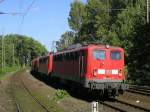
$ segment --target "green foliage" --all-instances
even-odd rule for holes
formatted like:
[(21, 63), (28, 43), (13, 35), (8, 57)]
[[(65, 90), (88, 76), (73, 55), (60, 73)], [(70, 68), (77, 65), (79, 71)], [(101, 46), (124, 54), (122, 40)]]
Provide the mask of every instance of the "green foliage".
[(72, 45), (75, 39), (75, 33), (71, 31), (66, 31), (64, 34), (63, 33), (59, 42), (59, 45), (57, 46), (58, 50), (57, 48), (58, 51), (68, 48), (71, 44)]
[[(124, 47), (126, 51), (127, 50), (131, 47), (132, 47), (132, 43), (131, 41), (133, 36), (131, 36), (135, 33), (134, 30), (137, 24), (143, 24), (145, 23), (145, 19), (144, 10), (145, 2), (138, 0), (137, 1), (133, 0), (109, 0), (109, 2), (106, 0), (88, 0), (86, 4), (80, 3), (82, 2), (76, 1), (71, 4), (71, 6), (69, 24), (72, 29), (76, 32), (76, 34), (77, 38), (75, 39), (74, 43), (79, 42), (92, 42), (94, 41), (105, 44), (109, 44)], [(81, 19), (82, 20), (80, 27), (78, 27), (72, 28), (74, 25), (78, 26), (80, 20)], [(82, 4), (82, 9), (81, 11), (77, 10), (76, 6), (80, 8), (79, 3), (80, 5)], [(128, 52), (125, 52), (126, 56), (128, 56)], [(112, 9), (120, 9), (118, 10), (110, 10)], [(79, 21), (77, 21), (73, 20), (75, 19)], [(81, 18), (79, 19), (78, 19), (76, 18)]]
[(0, 80), (8, 73), (13, 72), (19, 69), (19, 67), (18, 66), (15, 66), (11, 67), (5, 67), (4, 69), (0, 69)]
[(128, 79), (128, 81), (127, 79), (125, 83), (133, 85), (136, 85), (135, 81), (130, 79)]
[(75, 0), (71, 5), (71, 9), (69, 15), (68, 21), (71, 28), (72, 29), (77, 32), (79, 32), (80, 29), (82, 25), (85, 14), (86, 16), (84, 5), (81, 1)]
[(127, 64), (124, 68), (125, 79), (129, 78), (128, 77), (128, 68)]
[[(4, 36), (3, 40), (4, 46), (4, 50), (3, 48), (4, 52), (3, 53), (4, 59), (3, 64), (5, 61), (5, 66), (11, 66), (15, 65), (20, 66), (29, 65), (32, 59), (39, 56), (46, 54), (47, 52), (46, 48), (37, 41), (29, 37), (23, 35), (12, 34)], [(2, 46), (0, 46), (0, 54), (2, 57)], [(2, 36), (0, 36), (0, 43), (2, 43)], [(2, 62), (2, 58), (0, 58), (0, 62), (1, 64)], [(2, 68), (2, 63), (0, 66), (0, 68)]]
[(69, 95), (67, 91), (65, 90), (58, 89), (55, 93), (54, 100), (56, 101), (61, 100), (68, 96)]
[[(128, 77), (129, 79), (125, 81), (127, 82), (137, 84), (145, 84), (150, 85), (150, 72), (148, 68), (150, 68), (149, 61), (149, 55), (150, 57), (149, 51), (148, 53), (150, 47), (149, 44), (149, 36), (150, 36), (148, 32), (150, 32), (148, 25), (144, 25), (146, 24), (146, 14), (144, 13), (146, 10), (146, 1), (144, 0), (87, 0), (86, 4), (81, 2), (82, 1), (75, 0), (71, 5), (68, 22), (70, 26), (74, 33), (75, 37), (69, 44), (88, 42), (98, 42), (104, 44), (108, 44), (121, 47), (124, 48), (125, 52), (125, 72), (126, 78)], [(65, 48), (69, 46), (66, 43), (64, 44), (65, 39), (62, 35), (60, 42), (63, 45), (57, 47)]]
[(128, 65), (129, 67), (129, 71), (130, 79), (135, 81), (136, 84), (149, 85), (150, 87), (150, 68), (149, 70), (150, 66), (150, 37), (149, 39), (150, 35), (150, 24), (146, 24), (148, 25), (143, 25), (138, 27), (136, 30), (137, 33), (135, 35), (133, 40), (133, 44), (134, 44), (130, 51), (129, 56), (129, 58), (130, 56)]

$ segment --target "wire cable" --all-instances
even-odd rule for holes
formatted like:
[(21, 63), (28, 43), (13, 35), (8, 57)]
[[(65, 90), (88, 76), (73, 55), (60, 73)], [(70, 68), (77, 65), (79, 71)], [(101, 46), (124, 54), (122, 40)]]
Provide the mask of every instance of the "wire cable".
[[(21, 22), (19, 26), (18, 32), (22, 33), (20, 32), (22, 32), (25, 19), (25, 17), (29, 12), (36, 0), (33, 0), (26, 10), (22, 16), (22, 18)], [(20, 2), (20, 12), (22, 8), (23, 7), (23, 3), (21, 4)], [(21, 1), (22, 1), (23, 0), (21, 0)]]
[(27, 9), (24, 14), (25, 17), (29, 12), (36, 0), (33, 0)]

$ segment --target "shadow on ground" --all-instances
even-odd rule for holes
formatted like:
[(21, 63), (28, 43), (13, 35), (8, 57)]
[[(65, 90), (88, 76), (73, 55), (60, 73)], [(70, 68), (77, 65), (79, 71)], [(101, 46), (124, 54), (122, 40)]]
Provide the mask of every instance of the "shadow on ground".
[(73, 97), (79, 99), (84, 100), (88, 102), (97, 101), (107, 101), (105, 100), (109, 101), (108, 100), (113, 102), (114, 100), (112, 98), (108, 98), (104, 96), (100, 96), (102, 95), (95, 93), (97, 92), (90, 92), (87, 90), (83, 88), (74, 88), (71, 86), (68, 85), (70, 84), (63, 84), (56, 79), (51, 79), (47, 77), (42, 77), (44, 76), (46, 76), (41, 74), (35, 73), (31, 73), (32, 76), (39, 80), (43, 82), (47, 85), (55, 89), (61, 89), (65, 90)]

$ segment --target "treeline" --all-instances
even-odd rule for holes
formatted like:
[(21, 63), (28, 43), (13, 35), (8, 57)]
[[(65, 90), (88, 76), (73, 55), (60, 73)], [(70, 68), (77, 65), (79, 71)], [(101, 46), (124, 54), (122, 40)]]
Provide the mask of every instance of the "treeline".
[(2, 34), (0, 37), (0, 58), (1, 56), (0, 61), (1, 65), (0, 66), (0, 70), (3, 66), (3, 68), (9, 66), (23, 66), (30, 65), (31, 61), (33, 58), (47, 54), (48, 52), (44, 46), (40, 43), (32, 38), (28, 37), (24, 35), (12, 34), (8, 35), (7, 35), (2, 38)]
[(128, 82), (136, 84), (150, 85), (150, 68), (150, 63), (149, 46), (150, 29), (149, 25), (146, 25), (146, 0), (89, 0), (85, 3), (79, 0), (75, 0), (75, 1), (71, 3), (71, 7), (69, 15), (68, 20), (69, 25), (72, 30), (71, 31), (67, 31), (63, 34), (62, 35), (58, 45), (57, 43), (57, 47), (59, 51), (66, 48), (71, 45), (76, 43), (95, 42), (117, 46), (124, 48), (125, 52), (125, 64), (126, 78)]

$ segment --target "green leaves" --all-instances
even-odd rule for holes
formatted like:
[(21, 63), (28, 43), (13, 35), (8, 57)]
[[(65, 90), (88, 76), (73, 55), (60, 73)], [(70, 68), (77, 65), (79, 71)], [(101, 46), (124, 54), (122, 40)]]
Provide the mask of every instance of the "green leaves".
[(129, 61), (130, 63), (128, 65), (130, 69), (129, 70), (130, 77), (131, 79), (136, 81), (137, 84), (148, 85), (150, 86), (150, 68), (149, 70), (150, 66), (150, 37), (149, 39), (150, 35), (150, 24), (146, 24), (148, 25), (140, 25), (136, 30), (137, 33), (135, 35), (133, 39), (133, 46), (130, 51), (129, 54), (129, 58), (130, 56)]
[(58, 89), (55, 93), (55, 95), (53, 99), (55, 100), (53, 101), (57, 101), (62, 100), (66, 97), (69, 96), (68, 92), (66, 90)]
[[(86, 4), (79, 1), (75, 0), (71, 5), (68, 22), (70, 27), (73, 31), (75, 36), (75, 38), (68, 37), (67, 35), (61, 37), (60, 41), (61, 45), (60, 48), (67, 48), (70, 44), (88, 42), (98, 42), (100, 43), (123, 47), (125, 51), (125, 64), (127, 65), (126, 70), (130, 75), (130, 79), (132, 79), (139, 84), (139, 83), (143, 83), (144, 85), (144, 79), (143, 75), (147, 76), (145, 80), (150, 82), (150, 78), (148, 74), (150, 73), (150, 71), (146, 69), (148, 68), (150, 64), (149, 58), (150, 54), (148, 53), (150, 46), (149, 38), (145, 38), (150, 36), (148, 32), (149, 32), (148, 26), (144, 26), (146, 23), (146, 12), (145, 14), (146, 8), (146, 4), (145, 0), (87, 0)], [(68, 41), (68, 38), (72, 40), (72, 42)], [(143, 30), (144, 28), (147, 32), (144, 32)], [(143, 58), (144, 55), (144, 60)]]
[[(22, 66), (25, 65), (29, 65), (32, 59), (39, 56), (47, 54), (47, 52), (46, 48), (37, 41), (29, 37), (23, 35), (11, 34), (10, 35), (6, 35), (4, 38), (4, 49), (5, 47), (4, 52), (5, 50), (4, 54), (5, 60), (4, 58), (5, 66), (22, 65)], [(0, 37), (0, 42), (1, 44), (2, 40)], [(2, 58), (0, 58), (0, 62), (2, 62)], [(2, 48), (0, 45), (0, 50), (2, 50)], [(2, 55), (1, 53), (3, 52), (0, 52), (1, 56)]]
[(72, 45), (75, 39), (75, 33), (71, 31), (66, 31), (64, 34), (63, 33), (59, 42), (59, 46), (57, 46), (58, 50), (57, 48), (58, 51), (68, 48), (71, 44)]
[(68, 22), (71, 28), (72, 29), (77, 32), (79, 31), (82, 25), (85, 14), (86, 16), (84, 5), (82, 2), (78, 1), (74, 1), (71, 5), (71, 9), (69, 15)]

